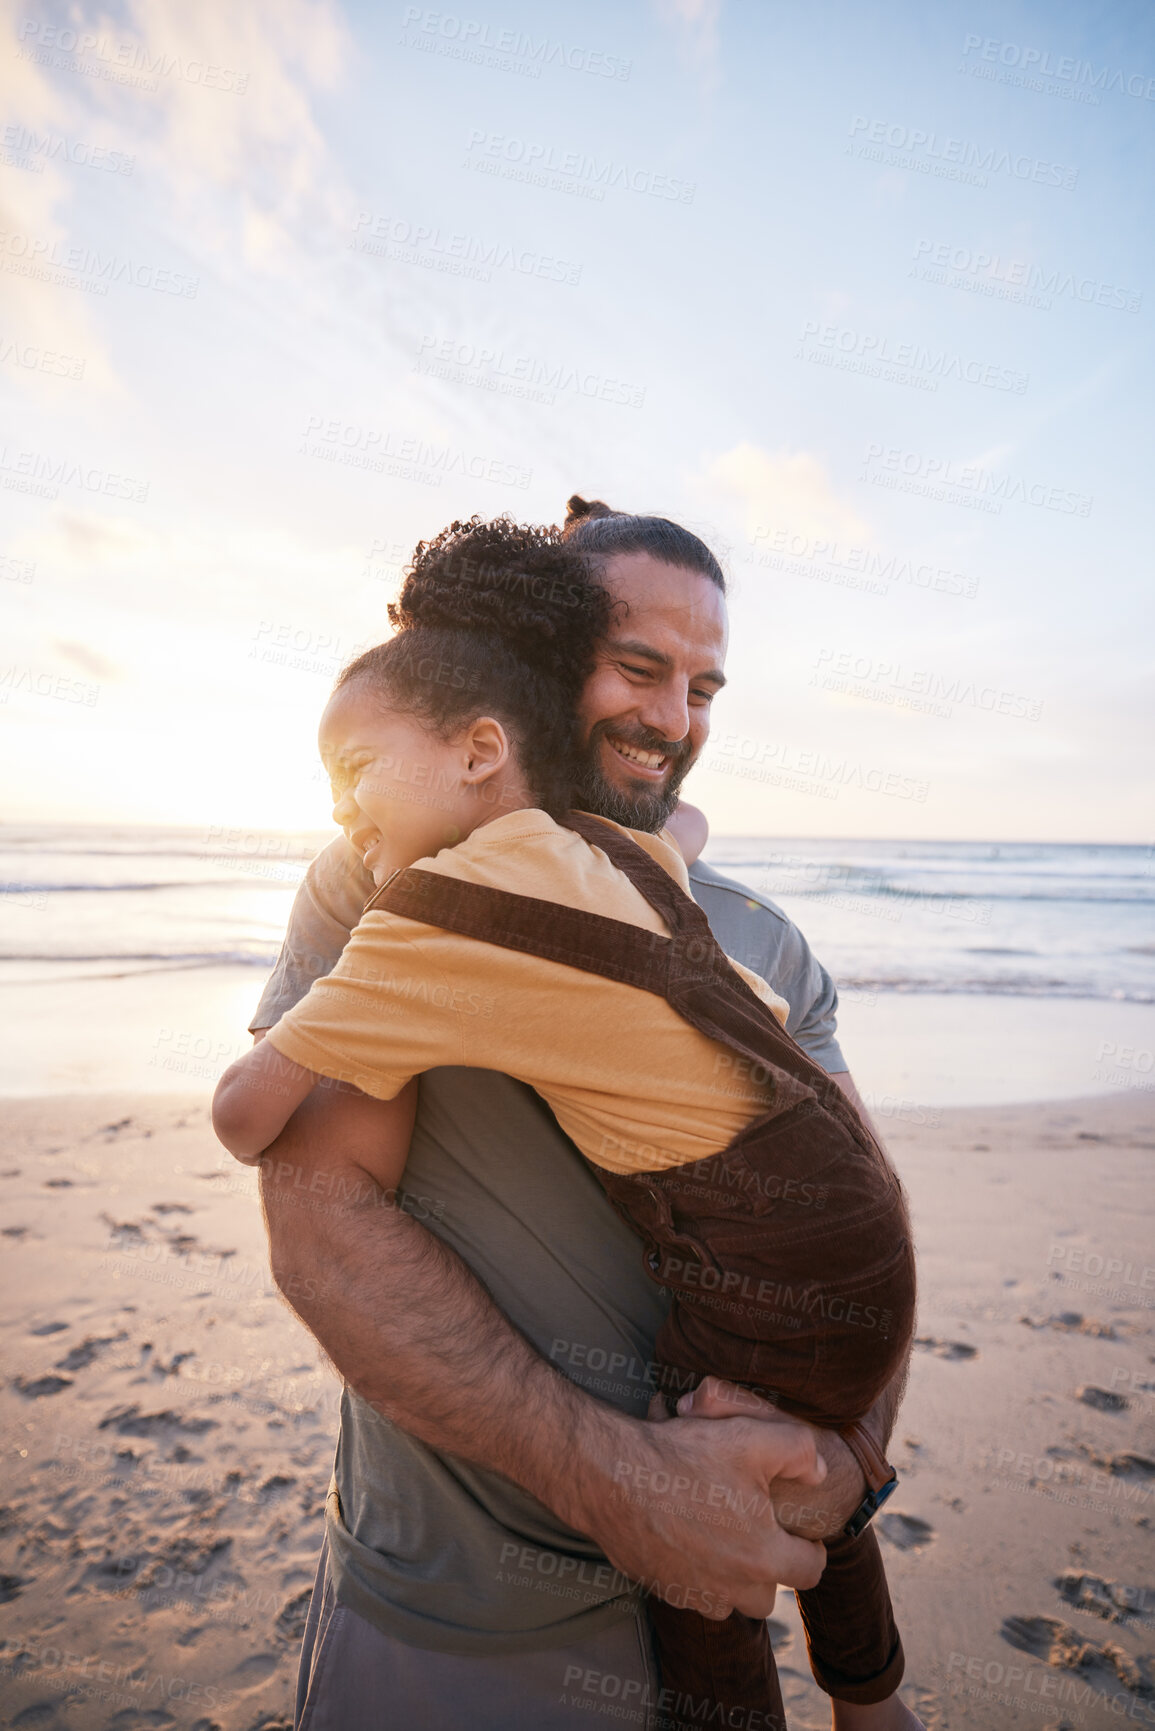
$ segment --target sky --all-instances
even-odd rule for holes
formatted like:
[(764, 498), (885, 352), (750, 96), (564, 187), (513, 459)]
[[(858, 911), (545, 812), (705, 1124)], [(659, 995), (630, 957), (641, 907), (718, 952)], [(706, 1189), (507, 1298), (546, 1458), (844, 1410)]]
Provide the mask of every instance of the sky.
[(315, 752), (316, 721), (338, 668), (389, 631), (385, 610), (416, 541), (472, 513), (554, 523), (572, 491), (685, 522), (717, 550), (730, 577), (732, 644), (710, 742), (686, 789), (721, 835), (1148, 841), (1150, 833), (1151, 364), (1155, 12), (1142, 0), (1046, 4), (833, 0), (463, 0), (463, 11), (311, 0), (135, 0), (116, 8), (5, 3), (0, 24), (0, 776), (7, 819), (325, 827), (330, 806)]

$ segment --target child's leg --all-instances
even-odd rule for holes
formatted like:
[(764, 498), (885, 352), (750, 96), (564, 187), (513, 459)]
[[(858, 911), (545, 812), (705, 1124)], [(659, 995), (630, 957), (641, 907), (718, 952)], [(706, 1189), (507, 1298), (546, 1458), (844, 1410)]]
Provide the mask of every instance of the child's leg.
[(887, 1699), (897, 1688), (904, 1673), (904, 1656), (893, 1613), (883, 1562), (875, 1533), (868, 1527), (854, 1540), (841, 1535), (826, 1541), (828, 1563), (816, 1587), (795, 1594), (806, 1632), (811, 1669), (820, 1687), (834, 1698), (857, 1704), (873, 1704)]
[(788, 1731), (778, 1677), (765, 1621), (734, 1612), (725, 1621), (710, 1620), (695, 1612), (677, 1609), (653, 1597), (647, 1601), (655, 1637), (663, 1700), (659, 1719), (664, 1731), (699, 1731), (703, 1725), (756, 1724), (768, 1731)]

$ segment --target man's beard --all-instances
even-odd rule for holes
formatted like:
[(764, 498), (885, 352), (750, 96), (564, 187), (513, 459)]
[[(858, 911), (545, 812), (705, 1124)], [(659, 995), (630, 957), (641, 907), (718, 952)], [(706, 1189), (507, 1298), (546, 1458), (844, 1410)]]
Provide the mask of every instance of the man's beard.
[[(694, 761), (694, 752), (688, 737), (678, 742), (669, 742), (649, 730), (638, 728), (624, 729), (606, 722), (596, 723), (584, 745), (579, 750), (574, 780), (574, 803), (577, 808), (611, 820), (623, 826), (654, 834), (665, 825), (678, 802), (680, 788)], [(665, 783), (660, 786), (639, 785), (636, 791), (624, 792), (607, 779), (600, 762), (600, 743), (608, 733), (639, 749), (658, 752), (670, 759), (673, 766)]]

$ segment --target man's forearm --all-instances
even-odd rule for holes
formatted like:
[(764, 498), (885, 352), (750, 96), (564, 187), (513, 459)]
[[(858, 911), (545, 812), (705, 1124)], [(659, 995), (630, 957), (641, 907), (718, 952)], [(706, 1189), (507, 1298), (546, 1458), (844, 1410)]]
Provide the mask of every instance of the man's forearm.
[[(726, 1426), (687, 1418), (656, 1426), (623, 1414), (586, 1394), (541, 1357), (505, 1317), (459, 1257), (409, 1215), (371, 1176), (380, 1130), (375, 1103), (362, 1095), (321, 1098), (319, 1090), (298, 1112), (261, 1164), (261, 1184), (277, 1284), (348, 1382), (372, 1407), (427, 1444), (505, 1475), (535, 1496), (571, 1527), (590, 1536), (621, 1571), (714, 1616), (735, 1606), (753, 1616), (772, 1609), (774, 1582), (811, 1586), (822, 1568), (821, 1548), (781, 1531), (768, 1498), (770, 1484), (784, 1472), (802, 1481), (818, 1477), (813, 1435), (805, 1426), (770, 1428), (738, 1417)], [(677, 1479), (727, 1489), (738, 1507), (760, 1507), (763, 1514), (723, 1532), (703, 1526), (651, 1487)]]
[(610, 1409), (601, 1409), (540, 1356), (512, 1326), (463, 1262), (411, 1216), (364, 1171), (310, 1188), (311, 1168), (296, 1157), (318, 1113), (310, 1101), (261, 1164), (261, 1185), (276, 1283), (349, 1383), (369, 1405), (424, 1442), (493, 1467), (540, 1495), (534, 1472), (535, 1457), (558, 1459), (577, 1429), (585, 1435), (596, 1415), (599, 1434), (588, 1438), (594, 1457), (620, 1417)]

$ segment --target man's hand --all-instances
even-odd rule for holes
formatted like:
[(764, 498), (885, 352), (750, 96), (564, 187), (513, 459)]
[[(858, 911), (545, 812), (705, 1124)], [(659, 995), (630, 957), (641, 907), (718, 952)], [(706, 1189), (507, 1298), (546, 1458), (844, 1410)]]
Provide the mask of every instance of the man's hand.
[(735, 1608), (752, 1617), (766, 1617), (773, 1608), (778, 1583), (804, 1589), (816, 1585), (826, 1561), (822, 1545), (786, 1533), (776, 1519), (770, 1486), (784, 1479), (800, 1487), (818, 1486), (827, 1475), (811, 1427), (788, 1421), (772, 1427), (733, 1415), (725, 1425), (681, 1417), (658, 1426), (636, 1425), (622, 1439), (626, 1445), (613, 1468), (613, 1492), (608, 1502), (590, 1510), (595, 1522), (590, 1531), (615, 1566), (676, 1607), (694, 1610), (711, 1619), (725, 1618)]
[[(827, 1469), (819, 1491), (812, 1488), (816, 1482), (783, 1472), (776, 1478), (769, 1491), (778, 1522), (785, 1531), (812, 1539), (825, 1539), (838, 1535), (865, 1495), (865, 1481), (860, 1466), (848, 1446), (834, 1431), (803, 1426), (814, 1438), (816, 1448)], [(730, 1419), (741, 1413), (768, 1425), (797, 1428), (798, 1422), (748, 1390), (711, 1376), (678, 1401), (678, 1413), (711, 1420)], [(885, 1436), (889, 1430), (879, 1414), (879, 1422), (869, 1428)]]

